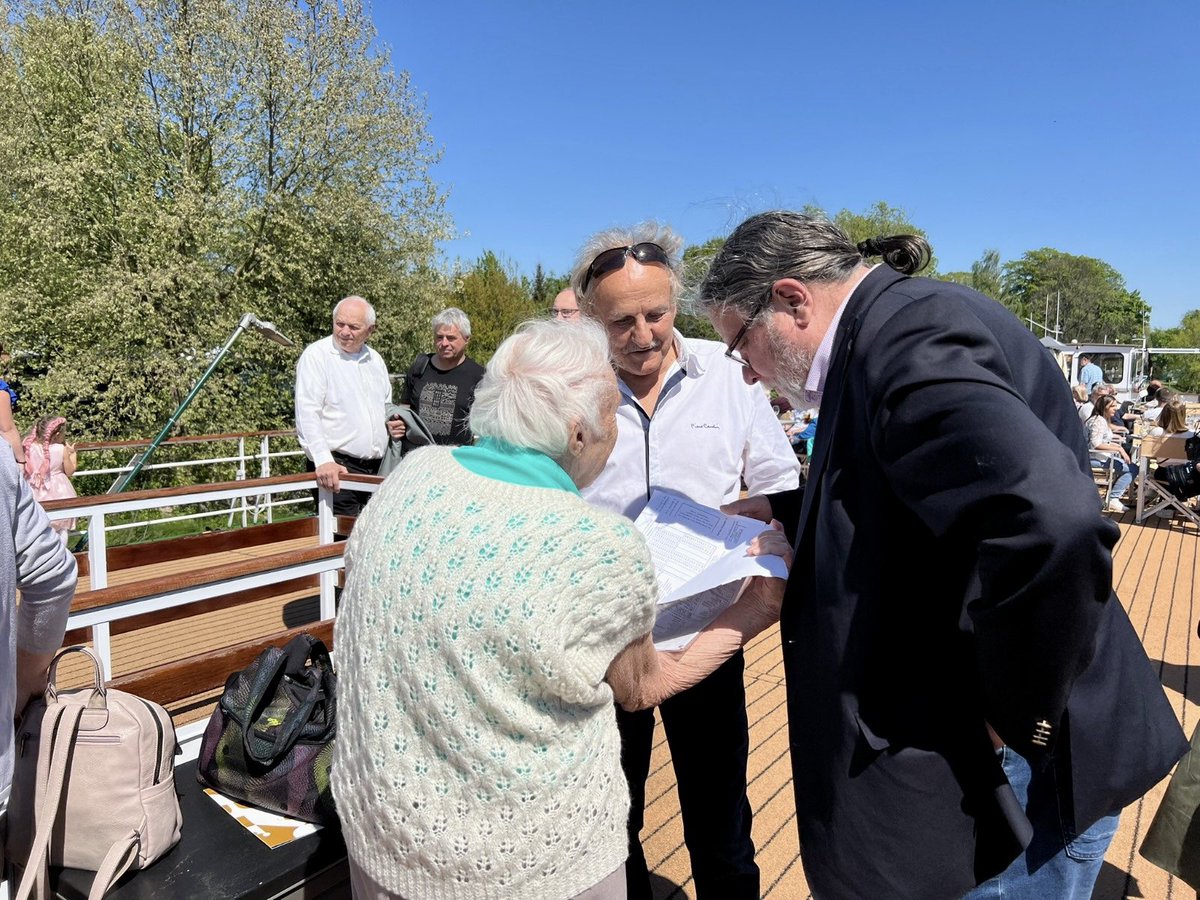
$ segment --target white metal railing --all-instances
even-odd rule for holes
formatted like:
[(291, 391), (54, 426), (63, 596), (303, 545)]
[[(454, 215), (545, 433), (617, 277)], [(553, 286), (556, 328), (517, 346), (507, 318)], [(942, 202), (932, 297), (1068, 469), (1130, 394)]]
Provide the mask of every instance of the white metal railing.
[[(332, 556), (289, 564), (283, 567), (225, 578), (214, 583), (157, 590), (138, 598), (71, 613), (67, 629), (91, 628), (93, 645), (105, 680), (112, 679), (111, 624), (117, 621), (152, 612), (176, 608), (220, 596), (311, 575), (319, 577), (319, 613), (322, 621), (335, 615), (335, 590), (338, 572), (344, 565), (343, 553)], [(250, 496), (272, 498), (277, 494), (316, 489), (315, 474), (302, 473), (268, 484), (197, 486), (194, 490), (162, 496), (161, 492), (137, 492), (156, 496), (108, 495), (55, 502), (47, 514), (52, 521), (71, 518), (88, 521), (89, 591), (109, 587), (107, 534), (115, 528), (106, 521), (112, 516), (172, 505), (234, 501)], [(319, 489), (317, 543), (322, 546), (334, 544), (336, 520), (330, 490)], [(205, 721), (179, 727), (177, 735), (187, 761), (195, 757)], [(368, 476), (349, 475), (341, 477), (344, 485), (355, 490), (373, 494), (380, 486)]]
[[(204, 449), (202, 455), (189, 459), (153, 463), (143, 466), (143, 470), (192, 469), (236, 464), (236, 480), (272, 477), (272, 460), (301, 457), (305, 456), (293, 431), (267, 431), (219, 435), (203, 435), (167, 441), (162, 445), (173, 449), (184, 445), (205, 448), (236, 442), (238, 451), (213, 454), (215, 449)], [(149, 519), (138, 519), (108, 525), (108, 530), (115, 531), (189, 520), (224, 517), (229, 528), (239, 516), (242, 528), (263, 518), (269, 523), (274, 521), (275, 510), (282, 507), (306, 505), (312, 502), (308, 493), (277, 500), (271, 494), (243, 495), (230, 501), (227, 508), (189, 513), (168, 514)], [(103, 452), (116, 452), (141, 446), (149, 442), (117, 442), (79, 445), (77, 451), (81, 458)], [(119, 476), (132, 470), (133, 460), (123, 466), (101, 466), (94, 468), (78, 468), (73, 476), (76, 480), (90, 476)], [(291, 445), (285, 449), (279, 449), (280, 444)]]

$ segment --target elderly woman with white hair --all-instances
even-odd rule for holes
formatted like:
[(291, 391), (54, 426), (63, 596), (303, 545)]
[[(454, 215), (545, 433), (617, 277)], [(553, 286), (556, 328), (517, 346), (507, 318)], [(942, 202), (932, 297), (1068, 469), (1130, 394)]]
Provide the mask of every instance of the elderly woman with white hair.
[(681, 656), (655, 653), (651, 640), (657, 584), (647, 549), (628, 519), (589, 507), (578, 494), (602, 469), (615, 441), (617, 391), (604, 331), (590, 322), (573, 329), (530, 321), (499, 347), (477, 391), (470, 424), (480, 439), (475, 446), (422, 448), (408, 455), (357, 521), (347, 552), (347, 579), (334, 634), (340, 675), (339, 722), (332, 777), (357, 897), (524, 898), (624, 898), (628, 789), (623, 777), (613, 699), (627, 706), (649, 706), (699, 680), (777, 616), (774, 594), (754, 592), (730, 609)]

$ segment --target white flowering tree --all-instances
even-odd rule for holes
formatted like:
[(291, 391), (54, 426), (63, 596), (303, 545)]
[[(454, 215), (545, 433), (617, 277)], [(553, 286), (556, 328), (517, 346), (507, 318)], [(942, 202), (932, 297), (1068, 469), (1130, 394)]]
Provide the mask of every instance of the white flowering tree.
[[(328, 332), (332, 303), (349, 292), (368, 296), (380, 313), (380, 331), (373, 343), (396, 370), (425, 342), (428, 317), (444, 303), (447, 287), (434, 244), (450, 232), (442, 195), (429, 174), (439, 155), (427, 131), (424, 106), (378, 42), (368, 11), (355, 0), (0, 0), (0, 268), (0, 339), (10, 356), (10, 373), (23, 389), (23, 420), (51, 411), (72, 418), (77, 435), (112, 438), (149, 434), (165, 419), (245, 311), (273, 321), (301, 345)], [(181, 423), (191, 432), (275, 426), (291, 421), (293, 351), (244, 337)]]

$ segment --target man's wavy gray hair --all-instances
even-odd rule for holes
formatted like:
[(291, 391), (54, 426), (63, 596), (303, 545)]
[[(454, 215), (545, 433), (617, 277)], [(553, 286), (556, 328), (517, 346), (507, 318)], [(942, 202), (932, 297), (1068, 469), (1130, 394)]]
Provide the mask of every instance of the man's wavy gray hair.
[(612, 369), (607, 336), (603, 328), (591, 320), (585, 320), (577, 327), (564, 328), (554, 321), (538, 320), (525, 322), (497, 348), (477, 389), (468, 424), (476, 435), (497, 438), (517, 446), (540, 451), (560, 462), (567, 451), (572, 423), (578, 420), (589, 437), (598, 438), (602, 433), (601, 411), (605, 392), (612, 390), (611, 373)]
[(613, 248), (630, 247), (643, 242), (654, 243), (663, 249), (670, 261), (669, 270), (673, 301), (677, 300), (682, 290), (680, 273), (683, 245), (683, 239), (668, 226), (661, 226), (652, 220), (627, 227), (619, 227), (603, 230), (588, 238), (579, 251), (571, 271), (570, 284), (574, 290), (581, 309), (590, 314), (593, 308), (594, 279), (588, 286), (588, 292), (583, 291), (583, 282), (592, 263), (598, 255)]
[(443, 327), (455, 327), (465, 339), (471, 337), (471, 324), (465, 312), (458, 308), (451, 307), (443, 310), (432, 318), (431, 325), (433, 332)]

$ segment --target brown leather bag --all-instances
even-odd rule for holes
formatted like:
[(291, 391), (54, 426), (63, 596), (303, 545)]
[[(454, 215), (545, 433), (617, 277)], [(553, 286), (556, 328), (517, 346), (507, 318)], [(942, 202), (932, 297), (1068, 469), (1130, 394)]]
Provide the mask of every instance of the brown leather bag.
[[(97, 871), (88, 900), (97, 900), (130, 868), (145, 868), (179, 842), (182, 818), (174, 783), (174, 755), (177, 744), (171, 717), (161, 706), (128, 693), (103, 687), (99, 663), (86, 647), (71, 647), (58, 652), (51, 665), (45, 697), (30, 703), (17, 729), (17, 751), (8, 814), (7, 856), (25, 869), (14, 898), (24, 900), (36, 891), (40, 898), (47, 890), (49, 864)], [(93, 662), (95, 686), (59, 693), (54, 686), (58, 661), (71, 652), (84, 652)]]

